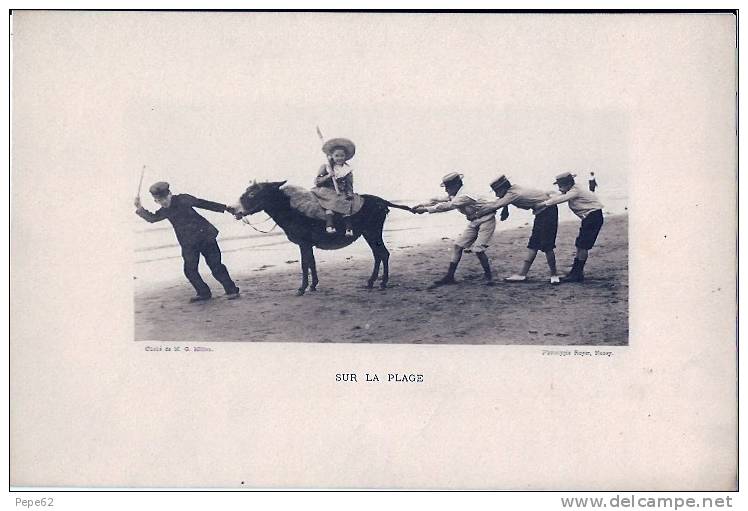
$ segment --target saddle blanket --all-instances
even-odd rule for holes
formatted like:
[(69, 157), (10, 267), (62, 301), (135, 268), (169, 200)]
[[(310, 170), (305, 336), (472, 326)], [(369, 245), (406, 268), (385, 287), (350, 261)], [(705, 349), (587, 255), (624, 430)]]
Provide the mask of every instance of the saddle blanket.
[[(281, 190), (290, 200), (291, 207), (306, 216), (310, 218), (321, 220), (325, 220), (325, 212), (312, 192), (302, 187), (294, 185), (284, 185)], [(358, 213), (363, 205), (364, 200), (359, 194), (354, 194), (352, 208), (352, 215)]]

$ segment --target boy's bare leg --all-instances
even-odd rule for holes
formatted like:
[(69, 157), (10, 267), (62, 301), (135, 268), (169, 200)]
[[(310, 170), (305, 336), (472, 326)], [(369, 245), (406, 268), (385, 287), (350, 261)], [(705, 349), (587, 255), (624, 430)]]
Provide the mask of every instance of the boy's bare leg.
[(537, 254), (537, 250), (532, 249), (528, 249), (526, 256), (523, 262), (523, 266), (520, 273), (509, 276), (504, 278), (505, 281), (514, 282), (522, 282), (526, 280), (526, 277), (535, 259)]
[(537, 254), (537, 250), (528, 249), (526, 257), (523, 262), (523, 266), (521, 271), (519, 275), (523, 276), (527, 275), (535, 259)]

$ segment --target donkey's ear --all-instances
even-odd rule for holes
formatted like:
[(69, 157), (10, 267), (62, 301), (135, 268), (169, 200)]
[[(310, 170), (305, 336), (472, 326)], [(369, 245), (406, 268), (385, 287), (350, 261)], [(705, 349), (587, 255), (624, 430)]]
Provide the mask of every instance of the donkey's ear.
[(272, 183), (273, 186), (277, 188), (279, 188), (284, 185), (287, 181), (288, 180), (283, 180), (285, 181), (276, 182)]

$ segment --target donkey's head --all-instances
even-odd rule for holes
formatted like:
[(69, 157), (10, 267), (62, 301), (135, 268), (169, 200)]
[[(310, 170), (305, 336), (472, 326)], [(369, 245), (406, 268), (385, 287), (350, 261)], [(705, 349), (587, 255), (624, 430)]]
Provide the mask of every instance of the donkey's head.
[(235, 208), (237, 212), (237, 216), (242, 216), (251, 215), (260, 211), (271, 205), (275, 197), (277, 197), (277, 192), (280, 187), (286, 183), (286, 181), (278, 182), (260, 182), (262, 183), (253, 182), (240, 197), (239, 201), (239, 205)]

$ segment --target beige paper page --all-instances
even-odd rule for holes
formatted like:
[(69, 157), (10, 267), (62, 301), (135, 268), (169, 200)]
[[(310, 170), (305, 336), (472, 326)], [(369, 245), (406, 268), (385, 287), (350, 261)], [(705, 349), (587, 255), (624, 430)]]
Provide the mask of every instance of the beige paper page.
[[(736, 488), (736, 18), (731, 15), (642, 15), (71, 12), (13, 12), (10, 403), (11, 484), (18, 486), (382, 488), (728, 490)], [(142, 194), (152, 211), (147, 185), (163, 177), (212, 197), (238, 197), (252, 177), (268, 179), (284, 168), (308, 186), (321, 157), (313, 128), (323, 119), (323, 130), (378, 130), (363, 138), (400, 162), (375, 172), (357, 172), (357, 186), (424, 198), (437, 191), (441, 168), (469, 161), (489, 174), (519, 152), (541, 155), (537, 165), (550, 188), (557, 160), (571, 161), (593, 148), (574, 147), (572, 134), (553, 129), (563, 116), (590, 115), (617, 135), (604, 150), (614, 155), (628, 201), (629, 337), (610, 357), (547, 356), (542, 345), (287, 343), (134, 340), (135, 217), (132, 205), (142, 165), (149, 164)], [(544, 133), (533, 147), (486, 146), (478, 141), (494, 125), (478, 118), (486, 112), (512, 112), (535, 117), (529, 122), (503, 117), (503, 138), (512, 138), (512, 121), (523, 126), (525, 140)], [(422, 373), (423, 383), (337, 383), (336, 373)], [(229, 320), (241, 331), (261, 330), (263, 317), (252, 312), (252, 293), (247, 291), (241, 302), (249, 313)], [(397, 137), (420, 132), (445, 134), (408, 151), (399, 150)], [(145, 347), (211, 347), (207, 352), (152, 352)], [(288, 310), (289, 325), (310, 320)], [(399, 108), (414, 115), (409, 125), (396, 116)], [(451, 121), (434, 126), (429, 113)], [(501, 314), (501, 309), (486, 303), (486, 314)], [(181, 272), (177, 258), (167, 269)]]

